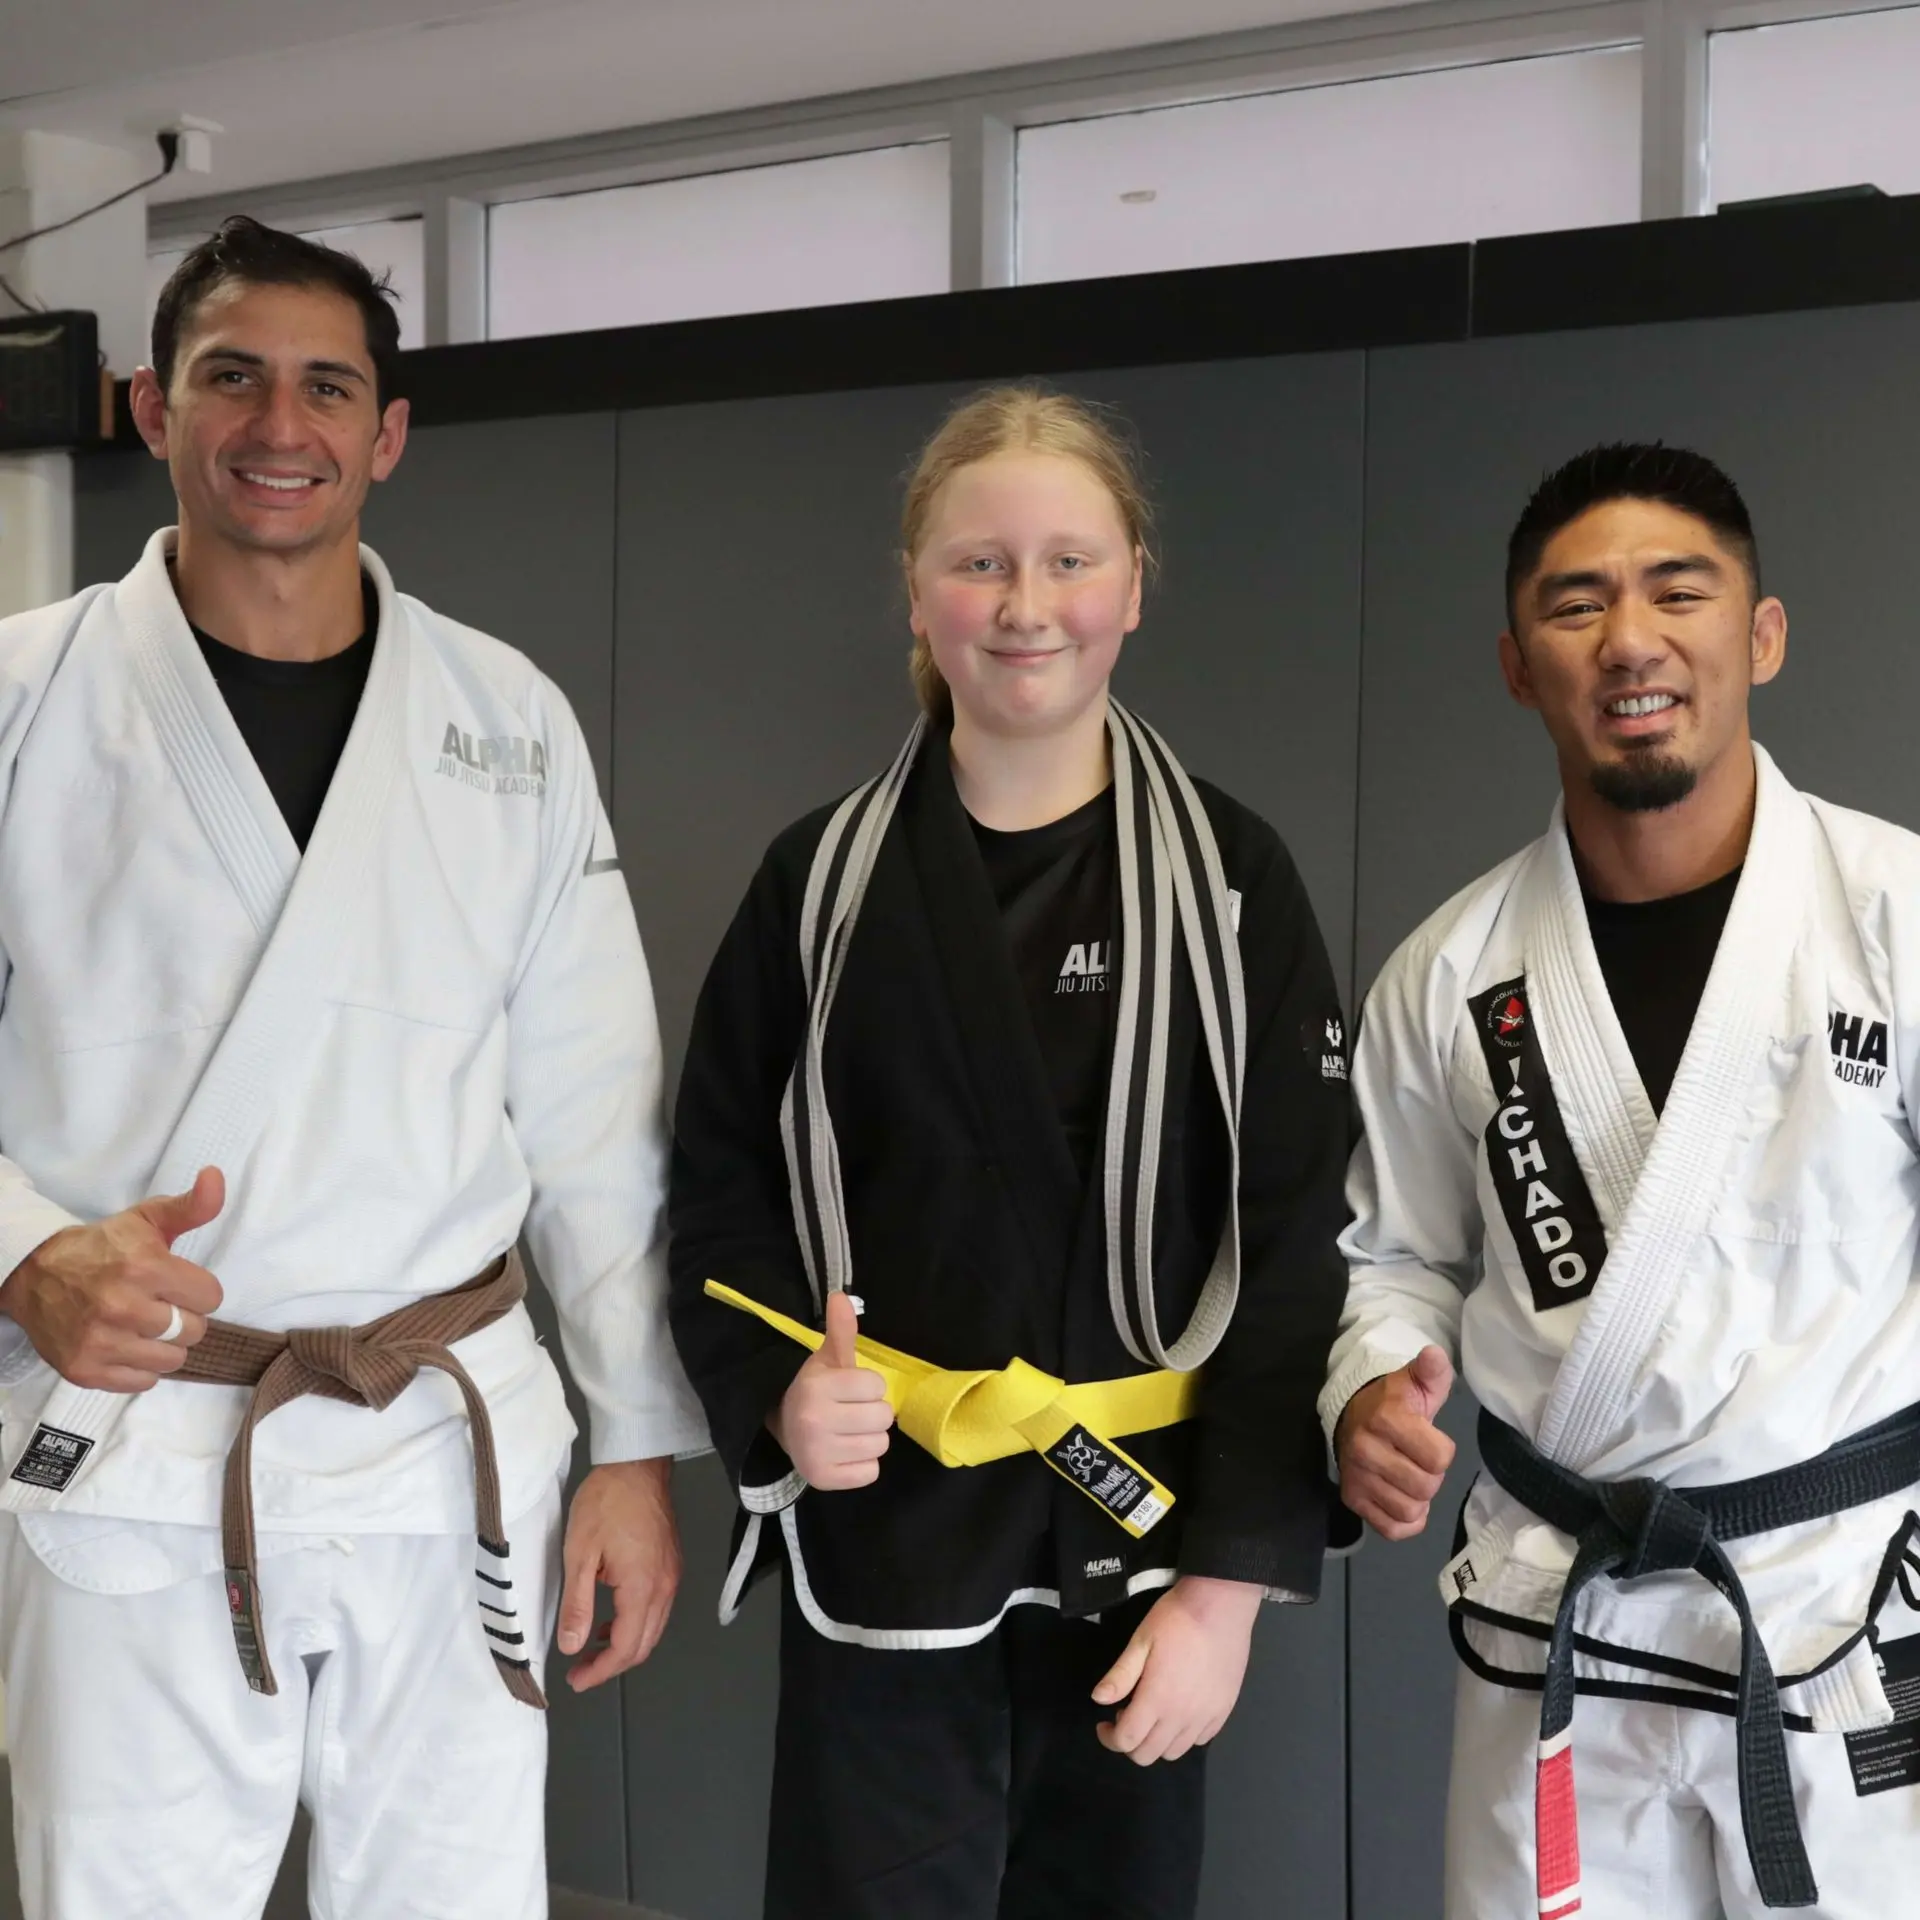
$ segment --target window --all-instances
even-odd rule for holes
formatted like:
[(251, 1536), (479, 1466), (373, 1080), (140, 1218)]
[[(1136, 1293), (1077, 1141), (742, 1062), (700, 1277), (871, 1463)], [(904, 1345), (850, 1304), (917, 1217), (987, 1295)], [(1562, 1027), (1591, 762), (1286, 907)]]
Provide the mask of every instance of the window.
[(1920, 76), (1920, 9), (1910, 8), (1714, 34), (1710, 42), (1710, 187), (1713, 203), (1872, 184), (1891, 194), (1920, 191), (1920, 115), (1915, 108), (1916, 78)]
[(386, 273), (397, 297), (401, 348), (410, 349), (425, 345), (425, 286), (424, 221), (417, 216), (308, 231), (305, 237), (356, 256), (377, 275)]
[(935, 142), (497, 206), (489, 217), (489, 336), (503, 338), (938, 292), (950, 285), (947, 145)]
[(1483, 65), (1064, 123), (1024, 130), (1018, 144), (1020, 277), (1041, 281), (1467, 240), (1505, 234), (1635, 221), (1640, 211), (1640, 54), (1628, 47)]
[[(377, 274), (387, 272), (398, 299), (401, 347), (406, 350), (425, 344), (425, 288), (424, 223), (419, 217), (359, 223), (307, 232), (306, 237), (355, 255)], [(151, 313), (165, 282), (188, 252), (188, 247), (175, 247), (148, 254), (147, 310)]]

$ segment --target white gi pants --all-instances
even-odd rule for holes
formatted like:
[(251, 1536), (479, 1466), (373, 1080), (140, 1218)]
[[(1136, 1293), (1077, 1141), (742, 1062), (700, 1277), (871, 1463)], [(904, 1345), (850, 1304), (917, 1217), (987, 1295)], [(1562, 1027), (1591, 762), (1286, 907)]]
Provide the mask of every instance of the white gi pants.
[[(1582, 1694), (1572, 1727), (1584, 1920), (1762, 1920), (1768, 1915), (1753, 1880), (1739, 1810), (1733, 1719), (1720, 1713)], [(1446, 1920), (1537, 1920), (1534, 1804), (1541, 1695), (1493, 1684), (1463, 1669), (1458, 1683), (1446, 1837)], [(1794, 1910), (1796, 1920), (1893, 1920), (1920, 1913), (1920, 1785), (1860, 1796), (1855, 1791), (1843, 1735), (1787, 1732), (1798, 1814), (1819, 1891), (1818, 1906)], [(1515, 1639), (1475, 1632), (1476, 1645)]]
[[(241, 1676), (219, 1572), (128, 1596), (88, 1592), (54, 1575), (5, 1516), (0, 1518), (0, 1627), (17, 1846), (25, 1920), (259, 1920), (300, 1801), (313, 1818), (308, 1895), (314, 1920), (543, 1920), (548, 1911), (544, 1848), (545, 1716), (508, 1695), (487, 1650), (477, 1610), (472, 1535), (362, 1534), (269, 1555), (260, 1564), (264, 1631), (279, 1693), (256, 1695)], [(558, 1602), (559, 1486), (509, 1527), (520, 1617), (544, 1649)]]

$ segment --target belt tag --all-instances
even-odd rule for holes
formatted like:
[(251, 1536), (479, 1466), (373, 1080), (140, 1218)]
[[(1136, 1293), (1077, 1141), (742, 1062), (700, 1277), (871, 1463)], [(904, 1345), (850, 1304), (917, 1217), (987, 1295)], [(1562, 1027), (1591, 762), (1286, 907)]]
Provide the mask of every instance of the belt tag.
[(1108, 1512), (1133, 1538), (1143, 1538), (1171, 1507), (1175, 1496), (1128, 1456), (1076, 1422), (1043, 1451), (1042, 1456), (1055, 1471)]
[(249, 1687), (258, 1694), (277, 1691), (268, 1681), (262, 1656), (262, 1632), (257, 1584), (245, 1568), (227, 1567), (224, 1571), (227, 1598), (238, 1658)]
[(1920, 1634), (1878, 1643), (1877, 1661), (1893, 1719), (1888, 1725), (1843, 1735), (1857, 1797), (1920, 1784)]

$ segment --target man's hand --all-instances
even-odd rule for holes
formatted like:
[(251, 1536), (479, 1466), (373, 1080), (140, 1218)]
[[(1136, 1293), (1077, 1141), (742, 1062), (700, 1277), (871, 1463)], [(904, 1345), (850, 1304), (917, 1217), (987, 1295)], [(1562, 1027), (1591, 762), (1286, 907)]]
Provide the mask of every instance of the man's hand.
[(1127, 1701), (1115, 1720), (1101, 1723), (1096, 1731), (1103, 1745), (1144, 1767), (1158, 1760), (1175, 1760), (1216, 1737), (1236, 1704), (1248, 1661), (1252, 1625), (1263, 1599), (1262, 1588), (1242, 1582), (1184, 1575), (1148, 1612), (1117, 1662), (1095, 1688), (1092, 1698), (1102, 1706)]
[(1335, 1433), (1341, 1496), (1345, 1504), (1387, 1540), (1403, 1540), (1421, 1533), (1456, 1450), (1454, 1442), (1433, 1423), (1449, 1394), (1454, 1376), (1451, 1362), (1438, 1346), (1428, 1346), (1406, 1367), (1368, 1383), (1354, 1394), (1341, 1414)]
[[(142, 1393), (185, 1364), (186, 1350), (204, 1338), (207, 1317), (220, 1307), (223, 1291), (212, 1273), (170, 1252), (175, 1238), (216, 1218), (224, 1204), (224, 1179), (218, 1168), (204, 1168), (187, 1194), (154, 1197), (96, 1223), (63, 1229), (48, 1238), (0, 1283), (0, 1312), (17, 1322), (42, 1358), (77, 1386), (124, 1393)], [(178, 1307), (181, 1327), (172, 1341), (162, 1340)]]
[(894, 1413), (885, 1396), (885, 1382), (877, 1372), (859, 1365), (856, 1351), (857, 1319), (852, 1301), (843, 1293), (833, 1293), (826, 1302), (824, 1343), (801, 1367), (767, 1426), (809, 1486), (825, 1492), (871, 1485), (878, 1477), (880, 1460), (887, 1450)]
[[(582, 1692), (646, 1661), (665, 1630), (680, 1579), (681, 1557), (670, 1491), (670, 1458), (598, 1465), (582, 1481), (570, 1508), (563, 1551), (564, 1589), (558, 1620), (558, 1647), (566, 1655), (584, 1654), (567, 1672), (568, 1685)], [(601, 1582), (613, 1589), (614, 1619), (594, 1629), (596, 1588)]]

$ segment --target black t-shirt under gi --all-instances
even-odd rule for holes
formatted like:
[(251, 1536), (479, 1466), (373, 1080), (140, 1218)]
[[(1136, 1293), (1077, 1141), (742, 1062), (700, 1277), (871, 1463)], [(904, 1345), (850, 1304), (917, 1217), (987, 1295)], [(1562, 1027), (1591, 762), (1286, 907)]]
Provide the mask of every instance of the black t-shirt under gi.
[(298, 846), (304, 854), (353, 722), (368, 674), (378, 618), (377, 599), (372, 583), (363, 577), (363, 625), (361, 635), (344, 650), (316, 661), (288, 661), (262, 658), (231, 647), (196, 627), (192, 630), (223, 697)]
[(1705, 886), (1662, 899), (1634, 903), (1604, 902), (1582, 888), (1590, 927), (1602, 974), (1654, 1112), (1663, 1110), (1704, 990), (1741, 872), (1738, 868)]
[(1102, 1134), (1110, 1080), (1113, 1038), (1114, 936), (1118, 918), (1117, 836), (1112, 787), (1066, 816), (1037, 828), (1007, 832), (972, 823), (1061, 1120), (1083, 1183), (1092, 1172)]

